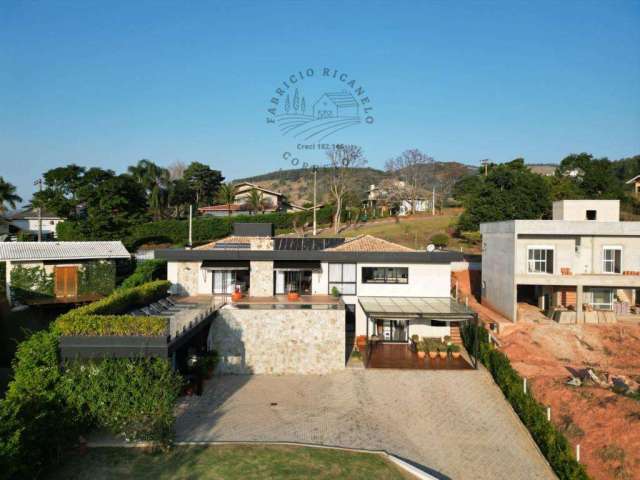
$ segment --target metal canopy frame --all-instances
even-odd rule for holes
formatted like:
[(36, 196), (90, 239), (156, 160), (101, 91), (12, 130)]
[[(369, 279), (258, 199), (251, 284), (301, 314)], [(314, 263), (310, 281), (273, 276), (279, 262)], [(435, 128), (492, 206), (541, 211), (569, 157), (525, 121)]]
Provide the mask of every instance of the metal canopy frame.
[[(371, 297), (362, 296), (357, 299), (366, 316), (366, 335), (369, 340), (369, 326), (370, 320), (394, 320), (398, 321), (423, 320), (438, 320), (461, 323), (473, 321), (475, 327), (479, 325), (478, 315), (465, 305), (459, 303), (456, 299), (448, 297)], [(478, 335), (474, 334), (473, 354), (474, 368), (478, 369)]]

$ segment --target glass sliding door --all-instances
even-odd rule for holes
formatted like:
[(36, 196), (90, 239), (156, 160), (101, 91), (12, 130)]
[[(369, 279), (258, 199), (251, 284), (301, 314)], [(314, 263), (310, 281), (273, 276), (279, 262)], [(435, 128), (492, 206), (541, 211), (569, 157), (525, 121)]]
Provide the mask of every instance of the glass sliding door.
[(376, 332), (384, 341), (391, 342), (408, 342), (407, 327), (407, 322), (394, 320), (376, 320)]
[(237, 290), (245, 294), (249, 292), (249, 271), (245, 270), (213, 270), (213, 294), (230, 294)]
[(276, 279), (275, 284), (276, 294), (286, 294), (292, 292), (296, 292), (300, 294), (309, 295), (312, 293), (312, 271), (308, 270), (278, 270), (276, 273)]

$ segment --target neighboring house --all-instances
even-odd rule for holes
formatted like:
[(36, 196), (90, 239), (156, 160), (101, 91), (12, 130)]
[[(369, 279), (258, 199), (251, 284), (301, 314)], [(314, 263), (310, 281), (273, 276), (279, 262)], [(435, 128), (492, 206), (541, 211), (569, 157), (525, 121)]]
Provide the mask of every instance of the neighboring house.
[(263, 206), (262, 213), (287, 212), (305, 211), (306, 209), (288, 202), (286, 196), (282, 193), (269, 190), (249, 182), (242, 182), (235, 185), (237, 191), (234, 203), (230, 205), (222, 204), (202, 207), (198, 209), (200, 213), (204, 215), (221, 216), (227, 216), (231, 210), (231, 215), (249, 214), (253, 213), (247, 203), (251, 191), (254, 189), (261, 193), (263, 200)]
[(43, 238), (56, 238), (56, 226), (65, 219), (52, 213), (43, 210), (40, 218), (37, 209), (30, 209), (14, 214), (10, 219), (11, 224), (20, 231), (32, 234), (37, 235), (39, 230), (40, 222), (42, 230)]
[(597, 311), (612, 311), (625, 312), (639, 301), (640, 277), (640, 222), (623, 222), (619, 221), (620, 205), (618, 200), (565, 200), (553, 202), (553, 220), (515, 220), (480, 224), (482, 243), (482, 301), (513, 321), (517, 321), (517, 302), (535, 303), (549, 315), (563, 322), (586, 322), (598, 321)]
[(313, 105), (313, 115), (316, 119), (331, 118), (359, 117), (359, 107), (358, 103), (350, 93), (345, 92), (324, 93)]
[(95, 242), (22, 242), (0, 243), (0, 262), (6, 262), (6, 289), (9, 303), (17, 301), (28, 304), (69, 303), (91, 301), (109, 294), (115, 287), (116, 274), (115, 263), (116, 259), (130, 259), (130, 254), (120, 241), (97, 241)]
[(633, 186), (633, 192), (636, 197), (640, 198), (640, 175), (637, 175), (626, 182), (626, 184), (629, 184)]
[[(463, 259), (460, 253), (443, 251), (430, 252), (413, 250), (372, 236), (362, 236), (351, 239), (331, 238), (273, 237), (272, 226), (267, 224), (236, 224), (233, 236), (190, 250), (158, 250), (154, 256), (168, 260), (168, 280), (172, 282), (173, 293), (180, 296), (227, 296), (233, 292), (242, 292), (246, 297), (227, 304), (213, 321), (209, 341), (222, 355), (221, 371), (235, 373), (325, 373), (345, 367), (345, 344), (353, 346), (354, 336), (367, 336), (377, 341), (395, 343), (405, 350), (412, 335), (434, 337), (459, 336), (458, 328), (451, 328), (451, 322), (472, 318), (472, 313), (451, 299), (451, 262)], [(299, 300), (289, 300), (290, 291), (301, 296)]]
[(557, 169), (559, 165), (551, 164), (527, 164), (528, 168), (534, 173), (538, 174), (542, 176), (554, 176)]
[[(401, 216), (409, 215), (412, 211), (416, 213), (430, 212), (432, 209), (432, 200), (424, 197), (417, 197), (414, 203), (409, 197), (408, 191), (400, 201), (390, 199), (390, 193), (384, 189), (373, 184), (368, 187), (366, 205), (372, 212), (377, 211), (383, 214), (388, 210), (391, 214), (396, 213)], [(396, 181), (393, 186), (398, 192), (402, 192), (405, 187), (405, 183), (401, 181)], [(412, 202), (415, 205), (412, 210)], [(399, 196), (397, 192), (394, 196)]]

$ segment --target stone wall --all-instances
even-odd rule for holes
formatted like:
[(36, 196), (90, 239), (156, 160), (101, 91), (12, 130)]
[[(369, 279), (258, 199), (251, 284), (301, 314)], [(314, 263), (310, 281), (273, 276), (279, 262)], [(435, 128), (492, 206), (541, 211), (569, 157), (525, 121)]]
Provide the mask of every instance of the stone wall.
[(224, 307), (214, 319), (209, 334), (209, 345), (219, 352), (221, 360), (218, 369), (219, 373), (246, 374), (324, 374), (343, 369), (345, 365), (345, 309), (331, 310), (313, 309), (278, 310), (266, 309), (239, 309)]
[(167, 278), (171, 283), (171, 293), (182, 296), (197, 295), (199, 292), (199, 283), (198, 276), (200, 272), (201, 262), (168, 262), (167, 273)]
[(273, 261), (250, 261), (250, 296), (254, 297), (265, 296), (273, 296), (274, 292), (274, 280)]

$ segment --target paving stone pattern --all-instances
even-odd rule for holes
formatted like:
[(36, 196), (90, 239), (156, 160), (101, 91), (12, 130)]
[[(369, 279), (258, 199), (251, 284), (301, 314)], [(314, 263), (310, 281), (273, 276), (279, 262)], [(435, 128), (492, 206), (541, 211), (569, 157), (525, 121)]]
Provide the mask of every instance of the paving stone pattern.
[(177, 440), (188, 441), (287, 441), (370, 449), (383, 449), (441, 473), (443, 478), (462, 479), (503, 479), (516, 480), (551, 479), (556, 477), (487, 371), (432, 371), (347, 369), (330, 375), (244, 375), (216, 377), (208, 383), (202, 397), (185, 397), (178, 406)]

